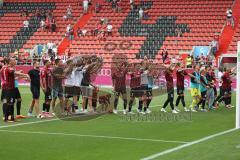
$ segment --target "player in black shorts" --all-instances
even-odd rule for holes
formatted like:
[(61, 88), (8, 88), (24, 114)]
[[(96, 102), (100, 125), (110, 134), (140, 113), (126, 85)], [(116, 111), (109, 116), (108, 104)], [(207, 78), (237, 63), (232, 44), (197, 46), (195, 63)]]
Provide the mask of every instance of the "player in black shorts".
[(131, 79), (130, 80), (130, 89), (131, 87), (130, 96), (129, 107), (128, 112), (130, 113), (134, 113), (132, 112), (132, 108), (135, 98), (138, 97), (139, 99), (139, 104), (138, 111), (141, 112), (140, 109), (141, 108), (142, 108), (143, 103), (142, 99), (143, 93), (141, 86), (141, 74), (139, 68), (140, 70), (140, 68), (139, 64), (133, 64), (133, 69), (132, 67), (131, 72), (127, 73), (129, 74)]
[[(3, 106), (3, 110), (4, 120), (6, 122), (13, 122), (15, 121), (14, 116), (14, 111), (15, 93), (15, 84), (14, 82), (16, 77), (28, 78), (28, 75), (22, 73), (15, 70), (16, 60), (17, 59), (13, 58), (8, 59), (7, 57), (6, 61), (6, 65), (1, 69), (1, 73), (2, 91), (1, 98)], [(8, 116), (12, 117), (10, 118), (12, 119), (8, 120)]]
[(171, 64), (170, 66), (166, 68), (165, 73), (166, 83), (167, 87), (167, 91), (168, 95), (167, 99), (164, 104), (161, 110), (163, 112), (167, 112), (166, 109), (166, 108), (168, 105), (169, 103), (172, 110), (172, 113), (177, 114), (175, 113), (179, 113), (174, 109), (174, 103), (173, 105), (174, 97), (174, 88), (173, 77), (173, 73), (175, 66), (175, 64)]
[(117, 114), (117, 108), (118, 104), (119, 96), (122, 95), (122, 98), (124, 103), (124, 107), (123, 114), (125, 114), (127, 113), (126, 108), (127, 110), (127, 103), (126, 86), (126, 80), (127, 68), (127, 64), (126, 64), (123, 63), (116, 67), (113, 67), (111, 71), (112, 71), (112, 82), (115, 94), (114, 104), (114, 108), (113, 113), (116, 114)]
[(183, 107), (185, 112), (187, 112), (190, 110), (186, 108), (186, 105), (184, 97), (184, 79), (187, 74), (188, 76), (188, 74), (183, 68), (182, 64), (180, 63), (177, 64), (178, 67), (176, 71), (177, 79), (177, 94), (178, 96), (176, 102), (176, 109), (175, 107), (176, 111), (180, 112), (178, 111), (180, 111), (178, 107), (180, 100), (181, 100)]
[(16, 119), (26, 118), (27, 117), (20, 114), (21, 108), (21, 103), (22, 101), (20, 92), (18, 88), (18, 77), (15, 77), (15, 79), (14, 84), (15, 82), (14, 95), (16, 100), (16, 104), (17, 112)]
[(28, 116), (32, 116), (33, 108), (35, 108), (35, 111), (38, 119), (39, 118), (40, 118), (39, 102), (40, 92), (40, 77), (39, 62), (35, 61), (33, 64), (33, 69), (28, 72), (28, 74), (30, 78), (31, 82), (30, 83), (30, 88), (32, 95), (32, 102), (29, 109), (28, 114)]
[(45, 95), (45, 102), (43, 104), (42, 117), (51, 118), (54, 116), (49, 113), (50, 111), (50, 106), (52, 98), (51, 93), (52, 77), (50, 68), (51, 64), (52, 63), (48, 60), (45, 60), (44, 63), (44, 67), (40, 72), (40, 84), (43, 91)]

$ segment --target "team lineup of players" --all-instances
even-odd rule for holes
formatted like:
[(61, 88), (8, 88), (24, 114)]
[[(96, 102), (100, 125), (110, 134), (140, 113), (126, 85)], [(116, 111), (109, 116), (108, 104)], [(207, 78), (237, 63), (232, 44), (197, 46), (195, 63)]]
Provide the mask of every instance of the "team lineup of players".
[[(60, 106), (62, 112), (66, 111), (78, 113), (79, 111), (78, 106), (78, 102), (81, 93), (83, 98), (82, 101), (82, 111), (86, 112), (87, 107), (88, 103), (90, 107), (93, 111), (96, 107), (96, 104), (94, 100), (91, 100), (94, 91), (97, 90), (97, 87), (91, 83), (93, 76), (97, 74), (102, 65), (103, 60), (95, 56), (86, 56), (82, 57), (75, 57), (69, 60), (64, 64), (61, 59), (57, 59), (52, 62), (49, 60), (44, 60), (44, 65), (40, 70), (39, 62), (33, 62), (33, 68), (26, 74), (22, 73), (22, 71), (17, 71), (15, 67), (16, 63), (16, 59), (14, 57), (5, 59), (5, 64), (1, 70), (1, 83), (2, 91), (1, 98), (3, 106), (3, 118), (5, 122), (14, 122), (16, 118), (26, 118), (20, 114), (21, 103), (18, 103), (18, 99), (22, 99), (17, 84), (19, 79), (24, 79), (30, 81), (30, 88), (32, 95), (32, 102), (29, 109), (28, 116), (32, 116), (33, 109), (35, 108), (37, 118), (50, 118), (54, 116), (55, 104), (58, 97)], [(41, 113), (39, 107), (40, 90), (41, 88), (45, 96), (44, 101)], [(15, 118), (14, 114), (14, 108), (15, 100), (17, 100), (17, 114)], [(69, 98), (73, 97), (73, 102), (71, 105), (69, 102)], [(50, 113), (50, 108), (51, 104), (53, 113)]]
[[(161, 74), (165, 77), (167, 90), (167, 100), (163, 103), (163, 107), (161, 109), (162, 112), (167, 112), (166, 107), (170, 104), (173, 113), (179, 113), (180, 111), (178, 107), (181, 100), (181, 102), (185, 112), (197, 112), (197, 110), (204, 111), (208, 111), (205, 107), (206, 103), (208, 104), (208, 109), (213, 110), (218, 107), (220, 102), (224, 102), (226, 108), (232, 108), (231, 101), (231, 83), (232, 85), (231, 76), (236, 75), (232, 72), (236, 68), (230, 69), (224, 69), (224, 71), (220, 70), (218, 74), (218, 79), (215, 75), (214, 68), (207, 66), (196, 64), (192, 73), (188, 73), (183, 64), (181, 63), (172, 63), (166, 64), (161, 66), (154, 64), (152, 60), (149, 60), (145, 57), (141, 63), (135, 63), (128, 64), (126, 59), (117, 60), (112, 67), (112, 79), (114, 91), (115, 92), (114, 107), (113, 113), (117, 114), (118, 112), (117, 108), (118, 104), (118, 100), (120, 95), (122, 96), (123, 102), (124, 107), (123, 114), (128, 114), (126, 113), (134, 114), (132, 111), (132, 107), (135, 97), (139, 98), (139, 102), (138, 107), (136, 111), (142, 114), (151, 113), (149, 108), (152, 98), (159, 95), (156, 89), (156, 95), (153, 95), (154, 88), (154, 81), (159, 79)], [(192, 99), (192, 103), (189, 109), (186, 106), (184, 95), (184, 81), (186, 76), (190, 76), (190, 87)], [(130, 97), (129, 102), (127, 98), (126, 78), (128, 74), (130, 77), (129, 88), (130, 86)], [(177, 98), (174, 106), (174, 80), (173, 75), (176, 71), (176, 77)], [(216, 87), (218, 82), (219, 86), (220, 93), (217, 97), (217, 91)], [(161, 104), (160, 99), (159, 102)]]
[[(167, 94), (168, 96), (161, 109), (162, 112), (167, 112), (166, 107), (170, 104), (173, 113), (180, 113), (178, 106), (181, 101), (185, 112), (191, 111), (196, 112), (197, 110), (206, 111), (205, 104), (208, 103), (208, 109), (212, 110), (217, 107), (220, 102), (224, 101), (226, 107), (231, 109), (231, 76), (234, 75), (231, 69), (225, 70), (219, 75), (221, 78), (217, 80), (214, 73), (214, 69), (208, 66), (202, 66), (195, 64), (193, 73), (188, 73), (181, 63), (173, 63), (160, 66), (145, 58), (141, 63), (128, 63), (127, 59), (123, 58), (117, 58), (113, 60), (111, 71), (114, 92), (113, 101), (113, 113), (118, 114), (117, 108), (120, 95), (123, 100), (123, 114), (133, 114), (132, 109), (135, 99), (139, 98), (137, 111), (142, 114), (147, 114), (151, 113), (149, 107), (153, 97), (154, 86), (155, 82), (161, 74), (165, 77), (166, 81)], [(18, 79), (24, 79), (30, 81), (30, 88), (32, 95), (32, 102), (29, 108), (28, 116), (32, 116), (34, 108), (38, 118), (50, 118), (54, 116), (55, 107), (57, 98), (59, 99), (60, 109), (62, 113), (66, 112), (71, 113), (80, 113), (78, 106), (80, 96), (82, 96), (82, 107), (81, 112), (92, 112), (96, 111), (97, 103), (99, 100), (97, 97), (98, 87), (93, 84), (94, 78), (100, 70), (103, 64), (103, 59), (96, 56), (79, 56), (68, 59), (65, 64), (61, 59), (57, 59), (52, 62), (49, 60), (44, 60), (44, 65), (40, 70), (39, 62), (34, 62), (31, 70), (26, 75), (21, 71), (17, 71), (15, 67), (16, 61), (15, 57), (5, 59), (5, 63), (1, 70), (1, 83), (2, 91), (1, 98), (3, 107), (3, 118), (5, 122), (14, 122), (16, 118), (25, 118), (20, 114), (21, 106), (21, 95), (18, 88)], [(192, 99), (192, 103), (189, 110), (186, 106), (184, 98), (184, 82), (185, 76), (191, 76), (191, 81), (190, 86)], [(176, 70), (177, 81), (176, 86), (178, 97), (174, 106), (174, 88), (173, 75)], [(42, 106), (42, 111), (40, 111), (39, 104), (40, 92), (41, 88), (45, 96), (44, 102)], [(128, 100), (126, 76), (130, 77), (129, 87), (130, 89), (130, 95)], [(217, 97), (216, 82), (219, 82), (220, 93)], [(14, 106), (16, 100), (17, 115), (14, 117)], [(73, 98), (73, 103), (69, 104), (69, 98)], [(50, 106), (52, 106), (52, 113), (50, 113)]]

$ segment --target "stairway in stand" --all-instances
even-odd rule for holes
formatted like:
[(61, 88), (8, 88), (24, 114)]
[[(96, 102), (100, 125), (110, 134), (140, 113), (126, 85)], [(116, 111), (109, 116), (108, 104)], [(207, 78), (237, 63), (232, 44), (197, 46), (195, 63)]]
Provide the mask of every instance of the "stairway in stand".
[(240, 7), (240, 0), (236, 0), (232, 9), (234, 18), (235, 18), (235, 25), (233, 29), (232, 26), (225, 26), (222, 33), (220, 37), (220, 45), (219, 50), (216, 55), (216, 57), (220, 56), (222, 54), (227, 53), (228, 49), (229, 46), (233, 38), (235, 32), (238, 26), (240, 19), (240, 11), (239, 13)]
[[(82, 16), (74, 26), (74, 28), (73, 26), (74, 32), (76, 32), (78, 28), (83, 28), (84, 25), (87, 24), (88, 20), (92, 17), (92, 13), (88, 13), (90, 14), (86, 14)], [(72, 41), (67, 38), (69, 37), (65, 37), (58, 47), (58, 54), (61, 55), (65, 52), (66, 49), (70, 46), (71, 42)], [(77, 34), (73, 34), (75, 35)]]

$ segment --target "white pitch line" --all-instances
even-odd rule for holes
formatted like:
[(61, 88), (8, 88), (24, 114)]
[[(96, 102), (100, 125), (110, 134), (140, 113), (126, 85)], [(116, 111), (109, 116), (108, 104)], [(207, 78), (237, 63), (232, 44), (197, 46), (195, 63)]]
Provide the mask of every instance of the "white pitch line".
[(167, 154), (177, 151), (182, 149), (193, 145), (196, 144), (203, 142), (216, 137), (219, 136), (232, 132), (238, 130), (235, 128), (233, 129), (227, 130), (216, 134), (205, 137), (195, 141), (190, 142), (186, 144), (181, 145), (177, 147), (163, 151), (149, 156), (141, 159), (142, 160), (151, 160)]
[(84, 137), (97, 138), (114, 139), (126, 140), (143, 141), (155, 142), (170, 143), (174, 143), (187, 144), (190, 142), (178, 141), (165, 140), (157, 139), (152, 139), (138, 138), (124, 137), (110, 136), (94, 135), (77, 134), (65, 133), (61, 133), (55, 132), (57, 133), (51, 132), (41, 132), (25, 131), (21, 131), (5, 130), (0, 130), (0, 132), (15, 133), (33, 134), (35, 134), (50, 135), (67, 136)]
[[(60, 119), (58, 118), (46, 120), (41, 120), (32, 122), (20, 123), (9, 125), (0, 126), (0, 129), (3, 128), (13, 127), (18, 126), (27, 125), (31, 124), (35, 124), (47, 122), (55, 121), (64, 119), (73, 118), (77, 117), (78, 116), (73, 116), (71, 117), (62, 118)], [(159, 106), (157, 105), (155, 106), (149, 106), (153, 108)]]
[(20, 123), (9, 125), (0, 126), (0, 130), (2, 128), (7, 128), (12, 127), (25, 125), (34, 124), (48, 122), (60, 120), (61, 119), (50, 119), (48, 120), (41, 120), (32, 122)]

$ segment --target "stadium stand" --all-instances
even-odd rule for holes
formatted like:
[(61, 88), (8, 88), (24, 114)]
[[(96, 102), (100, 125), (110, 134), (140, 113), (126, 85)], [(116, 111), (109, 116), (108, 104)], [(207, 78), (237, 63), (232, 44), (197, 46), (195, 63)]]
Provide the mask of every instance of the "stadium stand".
[[(1, 13), (2, 21), (3, 25), (1, 25), (1, 31), (2, 33), (1, 38), (9, 43), (1, 44), (0, 48), (3, 55), (7, 55), (8, 53), (13, 52), (17, 49), (21, 49), (28, 39), (32, 36), (35, 31), (36, 33), (38, 26), (39, 28), (39, 24), (33, 16), (31, 16), (35, 9), (38, 8), (49, 10), (54, 9), (54, 5), (53, 4), (41, 3), (36, 4), (27, 2), (28, 3), (10, 3), (6, 2), (4, 6), (1, 9)], [(20, 14), (22, 9), (26, 9), (30, 15), (29, 17), (21, 17)], [(25, 20), (28, 19), (30, 28), (25, 29), (23, 26), (23, 21)]]
[[(51, 1), (45, 1), (45, 2), (37, 0), (33, 0), (29, 1), (25, 0), (18, 1), (12, 0), (8, 0), (5, 4), (1, 9), (1, 16), (0, 14), (1, 23), (5, 23), (0, 28), (1, 34), (0, 38), (1, 44), (1, 53), (4, 54), (12, 53), (17, 49), (21, 49), (20, 52), (24, 49), (31, 49), (37, 44), (47, 44), (51, 40), (58, 45), (61, 41), (65, 34), (66, 30), (66, 26), (69, 24), (73, 24), (80, 15), (81, 8), (78, 4), (78, 0), (63, 1), (59, 0)], [(34, 14), (36, 9), (43, 10), (41, 9), (48, 10), (52, 10), (53, 15), (57, 24), (57, 28), (56, 32), (43, 32), (40, 28), (40, 21), (34, 18)], [(67, 6), (71, 5), (73, 12), (72, 11), (73, 19), (67, 21), (62, 18), (66, 14)], [(23, 21), (28, 19), (30, 26), (28, 30), (24, 31), (23, 25)], [(26, 9), (29, 13), (29, 17), (21, 17), (20, 13), (22, 9)]]
[(240, 26), (238, 23), (238, 26), (235, 32), (233, 39), (230, 44), (229, 48), (228, 49), (228, 53), (232, 54), (236, 54), (237, 52), (237, 42), (240, 41)]
[[(126, 5), (129, 0), (123, 0), (120, 4), (121, 12), (117, 13), (113, 12), (108, 2), (104, 2), (101, 12), (93, 15), (89, 22), (84, 28), (89, 31), (93, 31), (96, 26), (96, 23), (102, 18), (106, 18), (113, 26), (113, 36), (107, 37), (105, 41), (101, 40), (99, 42), (97, 37), (90, 35), (74, 40), (69, 48), (73, 54), (90, 54), (95, 53), (104, 55), (106, 62), (111, 62), (111, 57), (114, 53), (127, 54), (129, 58), (133, 59), (136, 58), (141, 58), (146, 55), (160, 59), (161, 48), (167, 48), (171, 55), (175, 55), (182, 51), (187, 51), (191, 50), (193, 46), (202, 45), (209, 45), (216, 33), (220, 33), (226, 20), (226, 10), (232, 6), (233, 2), (232, 0), (215, 1), (216, 0), (207, 1), (203, 0), (197, 1), (193, 1), (189, 0), (185, 1), (180, 1), (154, 0), (150, 2), (142, 3), (138, 0), (135, 10), (130, 11), (130, 5)], [(143, 7), (146, 11), (149, 18), (145, 19), (140, 22), (136, 17), (140, 7)], [(129, 46), (129, 40), (132, 46), (127, 49), (118, 48), (121, 42), (125, 43)], [(175, 32), (176, 28), (180, 28), (182, 32), (182, 36), (178, 38)], [(178, 41), (176, 45), (176, 40)]]
[[(133, 60), (136, 58), (142, 58), (146, 55), (150, 58), (162, 59), (161, 54), (163, 48), (167, 48), (170, 56), (177, 55), (181, 52), (189, 52), (195, 46), (209, 45), (215, 35), (220, 34), (226, 20), (226, 10), (233, 5), (234, 0), (224, 0), (220, 1), (212, 0), (208, 1), (204, 0), (194, 1), (190, 0), (182, 1), (175, 0), (171, 1), (165, 0), (155, 0), (144, 2), (140, 0), (136, 0), (136, 5), (135, 9), (131, 10), (128, 0), (121, 0), (119, 7), (119, 12), (113, 12), (110, 2), (102, 1), (100, 13), (93, 13), (91, 18), (83, 28), (89, 32), (86, 35), (79, 38), (75, 38), (71, 43), (69, 48), (72, 55), (79, 54), (95, 54), (103, 56), (107, 64), (111, 63), (111, 58), (113, 54), (126, 54), (128, 58)], [(83, 9), (79, 4), (78, 0), (72, 0), (68, 1), (60, 0), (43, 1), (37, 0), (7, 0), (5, 5), (1, 9), (0, 16), (1, 22), (0, 32), (2, 33), (0, 37), (0, 43), (1, 53), (5, 55), (13, 52), (19, 48), (21, 53), (25, 49), (31, 49), (37, 44), (47, 44), (50, 40), (60, 46), (66, 31), (66, 27), (69, 23), (77, 25), (81, 19), (80, 18)], [(33, 17), (36, 8), (52, 10), (53, 14), (56, 19), (57, 28), (57, 32), (45, 32), (41, 31), (39, 24)], [(100, 40), (98, 36), (93, 36), (92, 34), (101, 18), (107, 19), (109, 23), (113, 26), (113, 35)], [(29, 14), (28, 18), (31, 25), (30, 30), (24, 30), (22, 22), (27, 18), (20, 16), (20, 12), (23, 7), (29, 10)], [(71, 5), (73, 12), (73, 20), (66, 21), (62, 18), (66, 13), (67, 5)], [(229, 49), (231, 51), (236, 51), (236, 47), (234, 43), (239, 38), (239, 28)], [(138, 11), (141, 7), (144, 9), (145, 17), (141, 20), (138, 19)], [(180, 30), (181, 34), (179, 36), (176, 30)]]

